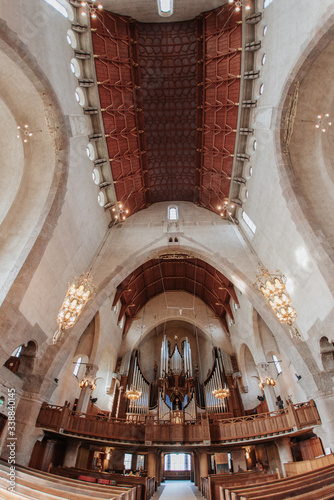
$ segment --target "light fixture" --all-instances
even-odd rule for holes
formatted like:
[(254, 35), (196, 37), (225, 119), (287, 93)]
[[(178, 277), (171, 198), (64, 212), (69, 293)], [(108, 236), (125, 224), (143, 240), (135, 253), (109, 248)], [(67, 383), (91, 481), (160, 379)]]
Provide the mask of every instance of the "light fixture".
[(80, 383), (79, 384), (80, 389), (87, 388), (87, 387), (91, 389), (91, 391), (93, 391), (97, 388), (96, 387), (95, 381), (93, 382), (88, 379), (82, 379)]
[(221, 387), (217, 389), (212, 391), (212, 395), (213, 394), (215, 398), (222, 400), (223, 400), (229, 397), (230, 396), (230, 392), (228, 388), (226, 387), (223, 388)]
[(267, 377), (266, 380), (266, 382), (267, 386), (271, 386), (275, 387), (277, 384), (275, 380), (271, 377)]
[(326, 114), (317, 116), (317, 120), (314, 127), (320, 130), (324, 133), (325, 133), (332, 124), (332, 123), (329, 119), (329, 115), (327, 112)]
[(275, 313), (280, 322), (290, 325), (296, 320), (297, 314), (291, 303), (291, 300), (286, 290), (286, 277), (278, 270), (271, 274), (266, 268), (261, 268), (257, 276), (257, 280), (254, 284), (262, 293)]
[(73, 327), (82, 311), (83, 308), (88, 301), (95, 293), (95, 288), (92, 283), (92, 282), (89, 272), (81, 275), (70, 284), (63, 303), (57, 317), (58, 328), (53, 337), (53, 343), (55, 344), (62, 340), (65, 330)]
[[(103, 5), (100, 3), (97, 4), (99, 5), (96, 5), (95, 0), (90, 1), (86, 0), (88, 1), (83, 1), (82, 0), (81, 5), (83, 8), (87, 7), (89, 13), (92, 19), (96, 19), (98, 11), (103, 9)], [(86, 16), (87, 14), (85, 10), (84, 9), (81, 13), (82, 16)]]
[(125, 395), (132, 403), (140, 399), (140, 398), (142, 394), (143, 393), (133, 386), (130, 389), (126, 390)]
[(27, 143), (29, 138), (29, 137), (33, 136), (33, 133), (29, 131), (29, 125), (27, 124), (26, 123), (23, 127), (19, 126), (17, 126), (18, 134), (17, 133), (17, 138), (22, 138), (24, 143)]
[(245, 4), (242, 0), (229, 0), (228, 4), (234, 4), (235, 10), (236, 12), (240, 12), (241, 8), (244, 7), (246, 11), (251, 9), (249, 2)]

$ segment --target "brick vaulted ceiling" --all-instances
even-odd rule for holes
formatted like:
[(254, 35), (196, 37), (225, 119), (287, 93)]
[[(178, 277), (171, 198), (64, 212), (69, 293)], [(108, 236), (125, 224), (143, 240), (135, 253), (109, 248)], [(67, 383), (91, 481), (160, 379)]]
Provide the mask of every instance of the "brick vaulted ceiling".
[(227, 331), (229, 330), (226, 315), (233, 319), (233, 315), (230, 305), (231, 297), (238, 305), (238, 300), (231, 282), (212, 266), (199, 259), (189, 257), (182, 259), (171, 258), (165, 259), (153, 259), (138, 268), (125, 279), (117, 288), (113, 305), (114, 307), (120, 300), (121, 306), (118, 319), (119, 322), (125, 315), (124, 334), (126, 334), (133, 319), (141, 308), (152, 298), (167, 291), (185, 291), (202, 299), (215, 313)]
[(202, 15), (191, 21), (161, 23), (139, 23), (130, 18), (105, 11), (92, 21), (92, 36), (100, 101), (112, 173), (117, 198), (129, 211), (130, 215), (158, 201), (190, 201), (216, 212), (219, 204), (229, 196), (237, 122), (240, 79), (241, 49), (241, 31), (240, 14), (234, 11), (233, 6), (227, 4), (220, 8)]

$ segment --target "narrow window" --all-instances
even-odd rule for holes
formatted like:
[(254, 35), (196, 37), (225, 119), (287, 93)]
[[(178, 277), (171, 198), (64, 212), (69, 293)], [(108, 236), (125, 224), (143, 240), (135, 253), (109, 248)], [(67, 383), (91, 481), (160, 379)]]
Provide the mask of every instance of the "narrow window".
[(124, 463), (124, 469), (129, 470), (132, 468), (132, 454), (125, 453), (124, 456), (124, 460), (123, 465)]
[(69, 16), (69, 14), (65, 6), (61, 4), (58, 0), (43, 0), (47, 3), (61, 14), (66, 18), (70, 17)]
[(256, 231), (256, 226), (246, 213), (244, 210), (242, 213), (242, 217), (245, 222), (249, 228), (252, 232), (254, 235)]
[(277, 372), (278, 376), (281, 372), (282, 374), (282, 369), (279, 361), (278, 360), (277, 356), (275, 355), (273, 355), (273, 359)]
[(178, 218), (178, 210), (177, 206), (172, 206), (168, 207), (168, 219), (171, 220), (177, 220)]
[(77, 377), (80, 367), (82, 359), (83, 358), (79, 357), (76, 363), (73, 371), (73, 375), (76, 377)]
[(11, 357), (14, 357), (19, 358), (22, 350), (23, 345), (22, 347), (22, 345), (18, 347), (17, 347), (12, 354)]
[(160, 16), (164, 17), (171, 16), (173, 12), (173, 0), (158, 0), (158, 11)]

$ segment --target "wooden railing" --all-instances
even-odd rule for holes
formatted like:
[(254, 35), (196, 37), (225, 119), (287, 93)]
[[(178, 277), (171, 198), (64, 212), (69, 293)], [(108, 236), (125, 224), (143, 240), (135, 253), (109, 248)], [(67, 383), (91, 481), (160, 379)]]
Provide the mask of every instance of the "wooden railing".
[(215, 418), (211, 420), (207, 414), (201, 414), (201, 418), (195, 422), (178, 424), (168, 423), (160, 423), (153, 417), (148, 415), (145, 422), (132, 422), (128, 420), (112, 418), (105, 416), (87, 414), (71, 411), (68, 406), (62, 407), (43, 403), (37, 421), (36, 426), (64, 433), (90, 437), (105, 438), (110, 440), (151, 444), (155, 443), (181, 443), (198, 444), (223, 443), (237, 440), (244, 441), (250, 439), (262, 439), (268, 437), (295, 431), (322, 423), (313, 400), (306, 403), (290, 405), (285, 409), (266, 413), (230, 418)]

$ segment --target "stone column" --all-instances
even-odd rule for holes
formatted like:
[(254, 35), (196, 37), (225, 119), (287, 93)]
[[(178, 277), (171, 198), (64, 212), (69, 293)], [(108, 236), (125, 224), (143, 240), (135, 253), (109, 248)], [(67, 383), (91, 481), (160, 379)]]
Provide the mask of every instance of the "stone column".
[(68, 438), (65, 454), (63, 465), (66, 467), (75, 467), (77, 458), (78, 450), (80, 446), (81, 442), (81, 440), (70, 438), (69, 440)]
[(291, 449), (290, 444), (290, 439), (289, 437), (285, 437), (277, 440), (276, 443), (278, 449), (282, 472), (285, 478), (285, 471), (284, 466), (283, 464), (287, 462), (293, 462), (293, 458)]
[[(28, 397), (21, 397), (20, 401), (15, 409), (15, 427), (11, 431), (11, 435), (5, 428), (4, 433), (6, 433), (8, 438), (12, 438), (12, 440), (4, 440), (1, 452), (2, 458), (7, 459), (10, 453), (15, 453), (15, 462), (21, 465), (28, 466), (33, 449), (36, 441), (42, 439), (44, 434), (41, 429), (35, 427), (37, 418), (41, 407), (41, 401), (39, 401), (32, 399), (34, 395), (30, 394), (31, 399)], [(11, 450), (8, 446), (9, 443), (14, 443)]]

